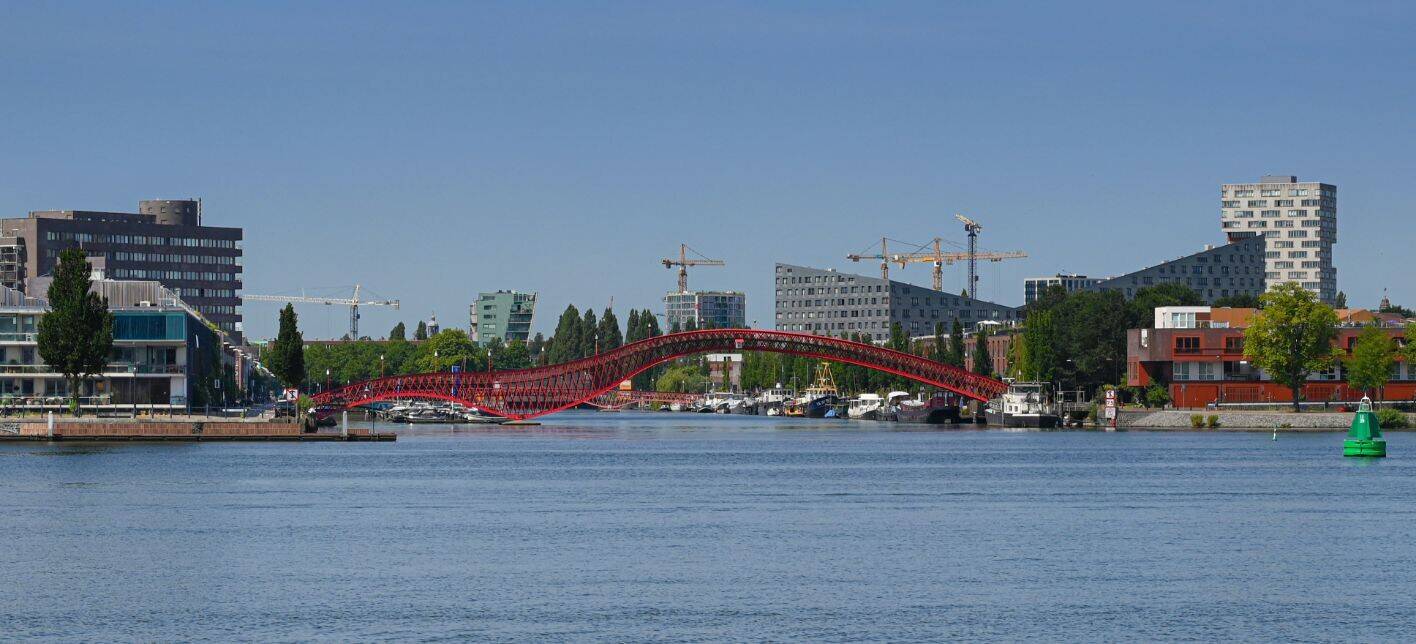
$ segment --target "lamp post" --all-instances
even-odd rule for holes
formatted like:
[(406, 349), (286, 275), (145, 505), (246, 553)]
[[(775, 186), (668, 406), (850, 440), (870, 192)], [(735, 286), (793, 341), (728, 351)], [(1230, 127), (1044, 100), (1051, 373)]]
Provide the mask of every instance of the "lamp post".
[(325, 391), (328, 391), (331, 387), (331, 369), (327, 367), (326, 372), (326, 382)]
[(380, 378), (385, 377), (385, 355), (381, 354), (379, 357), (380, 361)]

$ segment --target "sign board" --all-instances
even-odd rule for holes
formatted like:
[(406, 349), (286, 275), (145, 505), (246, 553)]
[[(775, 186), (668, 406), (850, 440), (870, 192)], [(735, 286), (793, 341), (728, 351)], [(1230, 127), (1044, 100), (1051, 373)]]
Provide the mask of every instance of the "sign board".
[(735, 349), (740, 350), (744, 348), (745, 344), (745, 338), (735, 338), (734, 343)]
[(299, 391), (295, 388), (288, 388), (283, 390), (281, 399), (284, 401), (296, 401), (299, 397)]
[(1108, 405), (1114, 406), (1117, 396), (1117, 391), (1113, 389), (1105, 391), (1105, 397)]

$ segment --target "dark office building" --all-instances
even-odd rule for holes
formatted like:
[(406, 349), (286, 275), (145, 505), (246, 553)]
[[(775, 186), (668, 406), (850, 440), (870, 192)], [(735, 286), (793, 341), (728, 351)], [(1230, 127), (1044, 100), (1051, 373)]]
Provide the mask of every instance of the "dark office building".
[(83, 211), (34, 211), (26, 218), (0, 219), (0, 281), (12, 288), (26, 291), (29, 278), (51, 275), (62, 249), (81, 248), (92, 258), (102, 258), (93, 264), (107, 278), (125, 280), (155, 280), (172, 290), (214, 324), (229, 332), (241, 331), (240, 298), (242, 263), (242, 228), (203, 226), (200, 200), (141, 200), (138, 213)]
[(1139, 289), (1166, 283), (1182, 284), (1194, 290), (1209, 304), (1222, 297), (1241, 295), (1259, 296), (1266, 290), (1265, 265), (1265, 237), (1250, 237), (1215, 248), (1208, 248), (1198, 253), (1117, 277), (1107, 278), (1089, 286), (1088, 290), (1102, 291), (1111, 290), (1122, 292), (1127, 299), (1133, 298)]
[(956, 317), (969, 330), (983, 321), (1009, 325), (1019, 320), (1019, 312), (1017, 308), (876, 277), (841, 273), (828, 269), (819, 269), (778, 263), (775, 268), (775, 329), (835, 336), (861, 334), (877, 343), (889, 339), (892, 324), (899, 323), (907, 336), (932, 335), (936, 324), (943, 324), (947, 331)]

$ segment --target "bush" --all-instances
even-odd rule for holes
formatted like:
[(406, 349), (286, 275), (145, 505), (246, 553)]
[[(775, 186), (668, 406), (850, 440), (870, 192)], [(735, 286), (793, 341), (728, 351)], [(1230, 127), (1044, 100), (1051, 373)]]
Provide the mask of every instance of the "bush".
[(1163, 407), (1171, 401), (1168, 391), (1157, 383), (1146, 390), (1145, 397), (1145, 402), (1146, 406), (1156, 408)]
[(1212, 429), (1220, 427), (1220, 421), (1219, 416), (1215, 415), (1209, 415), (1206, 420), (1207, 426)]
[(1203, 428), (1205, 420), (1203, 415), (1197, 414), (1192, 414), (1190, 417), (1190, 421), (1192, 428)]
[(1408, 428), (1410, 423), (1408, 417), (1403, 413), (1395, 409), (1388, 408), (1384, 408), (1376, 411), (1377, 420), (1381, 429), (1401, 429)]

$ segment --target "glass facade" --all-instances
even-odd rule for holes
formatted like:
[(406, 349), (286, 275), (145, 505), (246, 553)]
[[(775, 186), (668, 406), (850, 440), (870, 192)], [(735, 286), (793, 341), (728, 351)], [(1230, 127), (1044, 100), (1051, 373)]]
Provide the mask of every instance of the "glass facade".
[(171, 340), (178, 341), (186, 339), (185, 314), (181, 312), (142, 312), (118, 311), (114, 314), (114, 340)]

